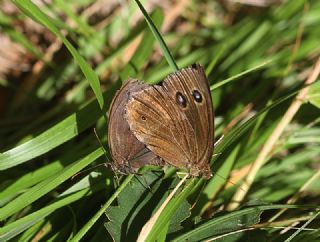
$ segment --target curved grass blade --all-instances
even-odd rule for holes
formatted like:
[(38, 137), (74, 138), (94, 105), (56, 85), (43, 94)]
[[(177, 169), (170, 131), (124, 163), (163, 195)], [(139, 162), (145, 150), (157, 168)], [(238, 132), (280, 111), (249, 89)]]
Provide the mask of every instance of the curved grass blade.
[(41, 24), (47, 28), (59, 38), (60, 38), (72, 55), (74, 59), (78, 64), (83, 73), (88, 81), (98, 101), (101, 110), (105, 109), (104, 108), (104, 102), (102, 92), (101, 93), (100, 83), (97, 75), (73, 46), (60, 32), (51, 19), (51, 18), (44, 13), (34, 4), (29, 0), (14, 0), (13, 2), (27, 15)]
[(240, 229), (247, 228), (255, 224), (259, 223), (262, 212), (267, 210), (271, 210), (285, 208), (293, 208), (295, 209), (300, 208), (304, 208), (304, 206), (298, 205), (271, 205), (265, 206), (258, 206), (250, 208), (246, 208), (239, 211), (232, 212), (217, 218), (214, 218), (203, 224), (199, 226), (195, 229), (180, 236), (173, 240), (177, 242), (180, 241), (197, 241), (207, 239), (213, 236), (231, 232), (236, 231)]
[[(95, 122), (100, 115), (100, 110), (95, 109), (94, 105), (91, 105), (77, 113), (73, 114), (38, 136), (12, 149), (0, 154), (0, 170), (5, 170), (28, 161), (45, 153), (51, 150), (61, 144), (69, 140), (77, 135), (88, 127)], [(79, 117), (83, 117), (83, 119), (79, 119)]]
[(215, 84), (210, 86), (210, 90), (212, 91), (234, 80), (246, 75), (246, 74), (250, 73), (267, 66), (273, 62), (275, 60), (271, 59), (264, 62), (249, 69), (238, 74), (226, 79)]
[[(20, 145), (0, 154), (0, 170), (5, 170), (28, 161), (41, 155), (51, 150), (60, 145), (73, 138), (96, 122), (96, 121), (101, 115), (101, 111), (96, 101), (92, 101), (82, 109), (76, 112), (63, 120), (54, 126), (32, 139)], [(114, 93), (118, 86), (114, 86), (105, 93), (106, 98), (106, 103), (109, 104), (111, 100), (112, 95), (110, 94)]]
[(16, 198), (6, 205), (0, 209), (0, 220), (3, 220), (35, 201), (71, 177), (89, 164), (91, 163), (104, 154), (102, 147), (98, 149), (92, 152), (85, 157), (79, 161), (77, 161), (45, 180), (39, 183), (31, 188), (26, 192)]

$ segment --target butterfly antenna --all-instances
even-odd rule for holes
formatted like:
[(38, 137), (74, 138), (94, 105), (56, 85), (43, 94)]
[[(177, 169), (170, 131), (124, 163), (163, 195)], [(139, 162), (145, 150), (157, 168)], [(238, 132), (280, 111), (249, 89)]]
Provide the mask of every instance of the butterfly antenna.
[(201, 195), (204, 189), (206, 184), (207, 184), (207, 182), (206, 180), (201, 188), (200, 192), (199, 192), (195, 201), (192, 205), (190, 209), (191, 210), (194, 208), (200, 198)]
[[(200, 197), (200, 196), (202, 193), (204, 189), (206, 184), (209, 182), (207, 181), (206, 180), (201, 189), (201, 190), (198, 195), (196, 200), (191, 207), (192, 210), (198, 201)], [(222, 176), (217, 173), (214, 174), (224, 180), (226, 180), (226, 178)], [(236, 186), (236, 184), (232, 182), (229, 180), (228, 179), (228, 183), (230, 183), (235, 186)], [(240, 185), (239, 188), (240, 189), (243, 191), (245, 191)]]
[(114, 177), (115, 179), (114, 178), (115, 187), (119, 187), (120, 185), (120, 179), (116, 172), (114, 167), (110, 161), (110, 160), (104, 147), (98, 134), (96, 130), (96, 128), (94, 128), (94, 133), (99, 143), (103, 150), (104, 154), (106, 158), (109, 163), (105, 162), (106, 163), (100, 164), (106, 166), (107, 168), (110, 167), (113, 171), (115, 175)]
[(99, 143), (103, 150), (105, 156), (108, 162), (109, 161), (110, 163), (110, 160), (108, 156), (107, 157), (107, 153), (102, 143), (100, 138), (99, 137), (97, 133), (96, 128), (92, 129), (94, 130), (94, 133)]
[[(237, 186), (237, 184), (231, 181), (226, 179), (226, 178), (222, 176), (217, 173), (214, 174), (224, 180), (227, 180), (227, 182), (235, 186)], [(239, 189), (245, 192), (245, 190), (240, 186), (239, 185)]]
[[(86, 172), (96, 168), (103, 165), (104, 166), (109, 166), (109, 164), (107, 163), (102, 163), (104, 164), (99, 164), (84, 170), (76, 173), (76, 174), (71, 177), (71, 179), (73, 179), (80, 174), (84, 172)], [(107, 153), (97, 133), (95, 127), (94, 130), (93, 128), (94, 132), (94, 133), (99, 143), (103, 150), (105, 156), (108, 161), (110, 161), (107, 155)]]
[[(214, 147), (218, 145), (223, 139), (224, 138), (224, 134), (222, 134), (219, 138), (214, 144)], [(226, 178), (222, 176), (217, 173), (214, 174), (221, 178), (225, 180), (226, 180)], [(232, 185), (236, 186), (236, 184), (229, 180), (228, 179), (228, 183), (232, 184)], [(221, 153), (217, 153), (212, 155), (214, 156), (212, 157), (217, 156), (221, 155)], [(245, 191), (240, 185), (239, 188), (240, 189), (245, 192)]]
[(92, 170), (100, 166), (105, 166), (104, 162), (103, 164), (99, 164), (94, 166), (78, 172), (71, 177), (71, 180), (74, 179), (74, 178), (82, 173)]

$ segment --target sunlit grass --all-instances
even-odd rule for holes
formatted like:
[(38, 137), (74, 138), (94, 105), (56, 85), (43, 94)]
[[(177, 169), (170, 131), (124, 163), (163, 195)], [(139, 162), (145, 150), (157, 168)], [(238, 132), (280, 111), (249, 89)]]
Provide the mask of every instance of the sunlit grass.
[[(317, 210), (319, 193), (319, 115), (318, 84), (311, 86), (310, 95), (304, 96), (301, 104), (273, 143), (263, 162), (253, 174), (253, 183), (248, 187), (243, 181), (252, 170), (252, 166), (278, 125), (311, 74), (320, 52), (319, 40), (320, 2), (297, 0), (263, 8), (241, 5), (237, 12), (214, 1), (192, 1), (180, 6), (171, 4), (169, 9), (156, 8), (149, 12), (150, 18), (141, 9), (147, 3), (143, 0), (140, 7), (133, 1), (115, 6), (112, 11), (99, 12), (95, 1), (77, 2), (55, 1), (48, 5), (37, 7), (30, 1), (13, 1), (20, 9), (14, 15), (4, 11), (0, 13), (0, 35), (6, 36), (26, 50), (30, 59), (30, 68), (22, 72), (0, 74), (1, 84), (11, 96), (4, 101), (5, 106), (0, 123), (1, 146), (0, 163), (1, 177), (0, 240), (16, 239), (23, 241), (39, 239), (64, 241), (68, 239), (98, 241), (115, 239), (125, 241), (136, 239), (142, 227), (170, 193), (179, 180), (172, 169), (163, 177), (163, 171), (143, 171), (146, 175), (122, 177), (120, 186), (111, 169), (102, 167), (75, 175), (82, 169), (105, 162), (106, 158), (93, 132), (94, 126), (107, 148), (107, 110), (117, 88), (129, 77), (140, 78), (149, 83), (157, 83), (173, 70), (195, 63), (201, 63), (206, 69), (210, 81), (215, 114), (215, 137), (224, 137), (217, 145), (211, 163), (214, 177), (207, 182), (201, 179), (189, 179), (163, 211), (149, 235), (148, 240), (200, 240), (218, 237), (239, 241), (249, 238), (251, 242), (265, 237), (267, 241), (298, 241), (302, 238), (313, 241), (319, 238)], [(18, 20), (24, 23), (32, 18), (45, 26), (40, 32), (39, 43), (28, 27), (23, 31), (15, 24)], [(165, 24), (171, 24), (167, 32), (161, 31)], [(246, 191), (245, 196), (234, 196), (241, 191)], [(282, 231), (294, 224), (296, 229)], [(235, 197), (239, 199), (237, 205), (233, 204)], [(179, 14), (173, 11), (175, 6)], [(138, 15), (140, 20), (135, 24)]]

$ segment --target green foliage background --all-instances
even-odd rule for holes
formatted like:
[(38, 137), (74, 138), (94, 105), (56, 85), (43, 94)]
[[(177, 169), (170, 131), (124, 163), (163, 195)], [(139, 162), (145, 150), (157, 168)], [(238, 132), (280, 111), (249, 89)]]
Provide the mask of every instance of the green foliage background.
[[(285, 113), (319, 57), (320, 17), (320, 2), (309, 0), (284, 1), (280, 4), (271, 4), (264, 8), (242, 5), (228, 9), (223, 1), (189, 1), (179, 15), (179, 22), (167, 32), (158, 34), (154, 26), (161, 30), (166, 15), (164, 9), (156, 8), (150, 12), (151, 20), (140, 8), (147, 4), (144, 0), (139, 8), (136, 1), (128, 1), (110, 16), (106, 24), (93, 24), (83, 10), (93, 5), (95, 1), (55, 1), (37, 8), (31, 1), (15, 0), (14, 4), (20, 9), (19, 14), (13, 16), (0, 11), (0, 32), (27, 50), (34, 60), (45, 63), (45, 69), (36, 77), (30, 77), (38, 80), (32, 89), (23, 89), (9, 78), (1, 81), (2, 88), (12, 94), (23, 92), (24, 101), (9, 103), (0, 123), (0, 226), (0, 240), (29, 241), (33, 240), (52, 241), (106, 241), (111, 240), (122, 241), (135, 240), (142, 227), (162, 203), (179, 181), (174, 169), (143, 170), (144, 175), (120, 177), (120, 186), (116, 184), (113, 172), (103, 167), (77, 174), (82, 170), (107, 161), (93, 131), (94, 127), (107, 148), (107, 111), (115, 92), (129, 76), (140, 78), (149, 83), (157, 83), (174, 70), (195, 63), (202, 63), (210, 81), (215, 113), (215, 132), (217, 138), (224, 135), (222, 141), (217, 144), (211, 166), (215, 176), (207, 182), (202, 179), (190, 178), (166, 207), (148, 235), (148, 241), (194, 241), (210, 239), (229, 241), (284, 241), (319, 240), (319, 156), (320, 152), (319, 101), (319, 84), (315, 82), (301, 107), (277, 142), (245, 198), (240, 201), (240, 207), (234, 210), (227, 210), (236, 191), (242, 188), (242, 180), (270, 135)], [(14, 24), (17, 20), (24, 21), (31, 18), (53, 33), (55, 41), (62, 44), (54, 57), (48, 59), (42, 49), (30, 41)], [(285, 205), (292, 196), (299, 197), (294, 205)], [(143, 13), (145, 18), (132, 25), (136, 15)], [(130, 48), (135, 51), (128, 61), (124, 57)], [(114, 43), (110, 40), (120, 32), (122, 37)], [(282, 215), (273, 218), (281, 209), (287, 209)], [(282, 232), (293, 224), (296, 228)]]

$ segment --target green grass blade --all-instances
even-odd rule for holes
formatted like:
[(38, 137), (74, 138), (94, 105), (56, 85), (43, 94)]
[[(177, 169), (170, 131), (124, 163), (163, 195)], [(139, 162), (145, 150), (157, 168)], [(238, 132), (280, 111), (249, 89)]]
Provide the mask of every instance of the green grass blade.
[(179, 69), (172, 56), (166, 44), (161, 35), (157, 29), (155, 25), (150, 17), (139, 0), (135, 0), (135, 1), (143, 14), (145, 19), (149, 26), (156, 39), (159, 43), (165, 57), (168, 63), (172, 69), (174, 71), (178, 71)]
[(260, 69), (264, 67), (266, 67), (273, 62), (275, 61), (271, 59), (271, 60), (266, 61), (251, 68), (238, 74), (226, 79), (215, 84), (210, 86), (210, 90), (212, 91), (226, 84), (246, 75)]
[(79, 191), (60, 199), (57, 201), (36, 211), (36, 212), (29, 214), (1, 228), (0, 229), (0, 241), (6, 241), (14, 237), (32, 226), (43, 219), (47, 216), (52, 213), (56, 210), (80, 199), (86, 195), (88, 195), (90, 191), (90, 189), (86, 189)]
[(121, 184), (120, 186), (112, 195), (107, 201), (101, 208), (98, 212), (96, 212), (94, 216), (89, 220), (88, 221), (81, 229), (71, 240), (73, 242), (80, 241), (83, 237), (96, 222), (105, 212), (106, 210), (111, 204), (118, 196), (126, 186), (127, 186), (134, 176), (135, 175), (128, 175), (125, 179)]
[(173, 198), (165, 208), (155, 223), (152, 229), (148, 235), (146, 241), (157, 241), (159, 235), (162, 236), (162, 230), (167, 228), (166, 224), (167, 225), (170, 221), (174, 213), (179, 207), (182, 203), (184, 201), (185, 201), (196, 184), (197, 179), (195, 178), (191, 178), (191, 180), (187, 182), (186, 186), (177, 196)]
[(26, 162), (43, 154), (73, 138), (80, 133), (93, 124), (97, 120), (100, 115), (100, 110), (96, 104), (97, 103), (92, 103), (83, 109), (78, 112), (71, 115), (46, 131), (32, 139), (24, 143), (5, 152), (0, 154), (0, 170), (5, 170), (23, 163)]
[(53, 175), (47, 179), (34, 186), (26, 192), (21, 195), (0, 209), (0, 220), (4, 220), (16, 212), (35, 201), (71, 177), (89, 164), (91, 163), (104, 154), (102, 148), (99, 148), (88, 155), (79, 161), (75, 162), (67, 167), (63, 170)]
[(260, 220), (260, 216), (262, 212), (268, 210), (272, 210), (284, 208), (301, 208), (304, 206), (294, 205), (271, 205), (267, 206), (258, 206), (237, 211), (228, 214), (217, 218), (213, 218), (207, 222), (192, 230), (174, 239), (173, 241), (195, 241), (206, 239), (211, 237), (215, 235), (232, 232), (232, 231), (236, 231), (242, 228), (246, 228), (250, 226), (259, 222)]

